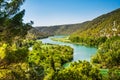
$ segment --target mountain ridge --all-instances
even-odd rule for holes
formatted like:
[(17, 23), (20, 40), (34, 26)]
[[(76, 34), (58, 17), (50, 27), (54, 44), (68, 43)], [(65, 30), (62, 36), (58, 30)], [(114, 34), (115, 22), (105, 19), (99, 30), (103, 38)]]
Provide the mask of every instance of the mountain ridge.
[[(103, 40), (100, 38), (108, 39), (106, 38), (110, 38), (114, 36), (120, 36), (120, 17), (119, 19), (120, 15), (120, 8), (118, 9), (117, 9), (111, 12), (100, 16), (96, 18), (91, 21), (90, 21), (88, 25), (83, 26), (84, 27), (86, 26), (86, 29), (82, 29), (84, 30), (80, 29), (78, 30), (71, 35), (70, 34), (70, 38), (69, 39), (74, 42), (84, 42), (88, 44), (88, 41), (90, 45), (95, 45), (95, 44), (95, 43), (94, 44), (91, 42), (99, 42), (97, 41), (99, 40)], [(97, 43), (96, 45), (99, 45), (99, 43)], [(104, 40), (103, 41), (104, 43)]]
[[(110, 33), (111, 33), (109, 29), (111, 28), (112, 29), (111, 25), (112, 27), (114, 23), (114, 20), (117, 25), (118, 26), (120, 22), (119, 18), (117, 17), (120, 17), (119, 12), (120, 14), (120, 8), (119, 8), (115, 10), (110, 12), (97, 17), (90, 21), (86, 21), (82, 23), (72, 24), (58, 25), (50, 26), (34, 27), (36, 30), (38, 32), (47, 34), (47, 36), (52, 35), (69, 35), (73, 36), (77, 34), (78, 38), (80, 36), (84, 36), (84, 34), (89, 34), (85, 36), (89, 37), (91, 34), (91, 36), (95, 36), (96, 37), (100, 36), (101, 33), (99, 33), (100, 30), (102, 33), (102, 29), (104, 29), (104, 26), (108, 26), (105, 28), (108, 29)], [(97, 28), (97, 30), (94, 29), (97, 27), (99, 26), (98, 25), (102, 27), (99, 27), (100, 29)], [(94, 34), (89, 32), (92, 30), (93, 30)], [(113, 35), (113, 32), (112, 34), (108, 34), (108, 33), (105, 35)], [(117, 33), (119, 36), (119, 31)], [(87, 29), (87, 33), (85, 32)], [(109, 26), (111, 27), (108, 27)], [(99, 34), (96, 34), (97, 33)], [(71, 37), (70, 38), (71, 40)]]

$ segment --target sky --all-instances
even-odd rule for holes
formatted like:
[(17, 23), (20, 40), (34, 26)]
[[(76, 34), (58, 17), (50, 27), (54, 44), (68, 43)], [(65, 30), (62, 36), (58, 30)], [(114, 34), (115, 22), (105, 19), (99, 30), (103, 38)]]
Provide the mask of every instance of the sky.
[(86, 21), (91, 20), (103, 14), (105, 14), (114, 10), (120, 8), (120, 0), (26, 0), (24, 4), (22, 5), (22, 9), (24, 9), (26, 10), (24, 18), (24, 22), (26, 23), (27, 22), (34, 21), (34, 25), (32, 26), (49, 26), (56, 25), (69, 24), (80, 23)]

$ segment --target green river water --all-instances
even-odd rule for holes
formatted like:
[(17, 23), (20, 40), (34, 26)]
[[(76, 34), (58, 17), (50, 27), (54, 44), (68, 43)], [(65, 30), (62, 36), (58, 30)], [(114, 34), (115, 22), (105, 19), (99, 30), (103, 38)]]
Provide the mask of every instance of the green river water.
[(96, 53), (97, 49), (98, 48), (91, 47), (87, 47), (82, 45), (70, 43), (68, 43), (56, 41), (51, 40), (51, 38), (61, 38), (66, 36), (61, 35), (63, 36), (54, 36), (42, 39), (39, 39), (44, 43), (57, 44), (62, 45), (66, 45), (72, 47), (74, 49), (73, 54), (73, 61), (84, 60), (90, 61), (91, 56), (92, 56)]

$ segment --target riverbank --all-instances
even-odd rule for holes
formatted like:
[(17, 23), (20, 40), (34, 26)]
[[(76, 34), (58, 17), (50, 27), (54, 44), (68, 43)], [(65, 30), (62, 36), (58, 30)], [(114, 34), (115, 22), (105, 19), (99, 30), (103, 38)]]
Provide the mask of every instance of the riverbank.
[(54, 38), (51, 38), (51, 40), (56, 41), (62, 42), (75, 44), (84, 46), (88, 47), (92, 47), (99, 48), (95, 46), (91, 46), (87, 44), (83, 43), (71, 42), (73, 41), (69, 40), (69, 36), (65, 36), (67, 37)]

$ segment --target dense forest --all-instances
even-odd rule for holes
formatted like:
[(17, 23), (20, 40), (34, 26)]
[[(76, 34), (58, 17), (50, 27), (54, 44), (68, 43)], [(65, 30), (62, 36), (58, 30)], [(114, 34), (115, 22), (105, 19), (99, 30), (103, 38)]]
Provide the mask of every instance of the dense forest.
[[(20, 10), (21, 5), (26, 1), (24, 0), (0, 0), (0, 80), (115, 80), (113, 79), (119, 80), (120, 78), (120, 52), (119, 48), (120, 46), (119, 25), (119, 17), (120, 9), (114, 11), (105, 15), (101, 16), (97, 18), (92, 21), (85, 22), (80, 24), (76, 24), (76, 29), (73, 25), (69, 25), (70, 27), (66, 27), (67, 25), (62, 27), (61, 27), (59, 31), (57, 30), (51, 34), (46, 33), (38, 30), (32, 27), (33, 21), (31, 21), (28, 23), (23, 23), (23, 17), (25, 13), (25, 10)], [(73, 50), (71, 47), (67, 46), (56, 45), (48, 44), (44, 44), (40, 41), (35, 39), (46, 37), (50, 35), (61, 34), (69, 34), (72, 33), (69, 38), (72, 42), (83, 43), (87, 44), (91, 46), (96, 46), (98, 47), (98, 51), (96, 55), (92, 57), (91, 62), (86, 61), (82, 61), (72, 62), (69, 67), (64, 67), (63, 65), (68, 62), (71, 62), (73, 58)], [(108, 74), (105, 76), (99, 72), (101, 68), (108, 69)], [(102, 29), (105, 33), (101, 33)], [(78, 28), (80, 29), (76, 32), (75, 32)], [(69, 32), (66, 32), (66, 28), (67, 30)]]
[(49, 33), (39, 31), (39, 30), (34, 27), (33, 27), (29, 30), (28, 31), (26, 37), (28, 39), (32, 39), (32, 40), (45, 38), (49, 36), (52, 36), (52, 34), (47, 34)]

